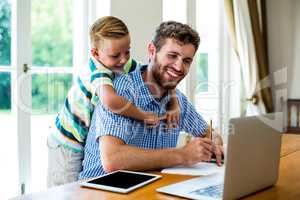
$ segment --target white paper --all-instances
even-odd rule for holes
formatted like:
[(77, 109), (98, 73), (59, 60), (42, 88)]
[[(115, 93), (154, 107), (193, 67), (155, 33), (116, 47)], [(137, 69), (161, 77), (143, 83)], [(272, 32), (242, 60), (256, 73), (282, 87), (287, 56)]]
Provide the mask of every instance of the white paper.
[(223, 165), (220, 167), (215, 164), (215, 163), (200, 162), (190, 167), (179, 166), (170, 168), (166, 168), (161, 171), (163, 173), (175, 174), (188, 175), (198, 176), (201, 175), (208, 175), (218, 173), (222, 173), (224, 170), (224, 165)]

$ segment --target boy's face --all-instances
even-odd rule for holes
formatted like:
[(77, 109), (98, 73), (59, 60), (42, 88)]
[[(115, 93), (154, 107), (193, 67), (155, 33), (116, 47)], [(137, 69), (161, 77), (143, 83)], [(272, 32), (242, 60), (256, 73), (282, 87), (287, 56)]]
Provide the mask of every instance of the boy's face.
[(167, 89), (174, 89), (181, 80), (185, 77), (188, 72), (194, 56), (195, 54), (195, 47), (191, 44), (181, 44), (173, 39), (168, 38), (163, 45), (157, 53), (155, 46), (152, 44), (153, 51), (151, 53), (151, 43), (149, 47), (150, 58), (153, 63), (153, 75), (156, 81), (162, 88)]
[(124, 72), (123, 68), (126, 63), (130, 57), (130, 38), (129, 34), (121, 38), (115, 39), (104, 39), (100, 41), (97, 50), (94, 51), (93, 55), (94, 57), (108, 68), (115, 72), (119, 73), (123, 73)]

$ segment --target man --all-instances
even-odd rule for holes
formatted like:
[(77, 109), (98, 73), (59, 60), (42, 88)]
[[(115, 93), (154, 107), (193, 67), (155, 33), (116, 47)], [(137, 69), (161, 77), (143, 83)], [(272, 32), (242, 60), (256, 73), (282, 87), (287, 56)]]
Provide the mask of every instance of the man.
[[(122, 169), (141, 171), (157, 169), (179, 165), (192, 165), (200, 161), (210, 161), (212, 153), (216, 154), (218, 166), (221, 162), (222, 148), (217, 145), (213, 145), (211, 140), (204, 137), (208, 129), (208, 125), (196, 111), (194, 107), (180, 91), (176, 92), (177, 97), (180, 108), (180, 119), (177, 127), (170, 129), (163, 120), (158, 126), (150, 128), (145, 126), (143, 122), (114, 114), (100, 104), (95, 109), (84, 152), (83, 170), (80, 174), (80, 179), (93, 177), (117, 170)], [(170, 97), (170, 90), (174, 89), (178, 84), (186, 75), (192, 62), (199, 45), (200, 39), (196, 31), (192, 29), (187, 25), (172, 21), (161, 23), (157, 29), (153, 40), (148, 46), (148, 51), (150, 63), (146, 66), (127, 75), (120, 76), (114, 80), (114, 85), (116, 92), (120, 95), (125, 97), (136, 106), (146, 111), (157, 113), (160, 117), (165, 114)], [(193, 134), (196, 138), (181, 148), (175, 148), (180, 130)]]

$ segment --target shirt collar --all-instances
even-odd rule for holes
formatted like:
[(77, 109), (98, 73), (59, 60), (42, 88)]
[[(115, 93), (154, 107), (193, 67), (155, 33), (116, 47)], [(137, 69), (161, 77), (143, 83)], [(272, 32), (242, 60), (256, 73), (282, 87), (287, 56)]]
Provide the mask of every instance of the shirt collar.
[(144, 82), (143, 78), (142, 77), (142, 72), (145, 71), (148, 66), (147, 65), (143, 65), (138, 69), (133, 72), (133, 82), (136, 83), (135, 89), (136, 88), (141, 96), (137, 98), (143, 98), (144, 102), (148, 104), (153, 103), (155, 103), (161, 106), (165, 105), (169, 102), (170, 98), (170, 91), (159, 100), (154, 98), (153, 94), (151, 93), (149, 89)]

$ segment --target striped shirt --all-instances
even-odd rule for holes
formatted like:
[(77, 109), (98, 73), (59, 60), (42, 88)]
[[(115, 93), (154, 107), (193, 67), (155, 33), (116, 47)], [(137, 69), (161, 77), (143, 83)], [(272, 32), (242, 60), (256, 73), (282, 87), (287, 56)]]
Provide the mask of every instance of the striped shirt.
[[(105, 108), (101, 103), (96, 106), (91, 125), (84, 150), (83, 170), (80, 174), (79, 178), (82, 179), (99, 176), (105, 174), (101, 163), (99, 145), (98, 140), (100, 136), (110, 135), (118, 138), (128, 145), (146, 149), (154, 149), (171, 148), (176, 147), (177, 141), (180, 131), (184, 131), (190, 133), (195, 136), (203, 136), (207, 130), (208, 126), (204, 120), (194, 107), (178, 89), (176, 92), (180, 108), (180, 119), (178, 127), (173, 129), (166, 129), (166, 122), (161, 122), (159, 126), (154, 128), (149, 128), (145, 127), (144, 123), (130, 118), (114, 114)], [(162, 99), (158, 100), (152, 96), (148, 88), (144, 83), (140, 72), (145, 69), (143, 67), (127, 75), (122, 75), (114, 80), (114, 88), (118, 94), (125, 97), (135, 105), (143, 110), (156, 113), (160, 116), (166, 114), (167, 104), (170, 99), (170, 94), (165, 95)]]
[[(58, 131), (53, 131), (50, 135), (65, 147), (77, 152), (83, 151), (83, 147), (85, 142), (90, 125), (91, 118), (94, 111), (94, 107), (98, 104), (99, 100), (98, 96), (96, 94), (96, 89), (101, 85), (109, 85), (113, 86), (112, 82), (114, 78), (114, 73), (99, 62), (95, 58), (90, 58), (89, 63), (89, 69), (79, 75), (75, 83), (68, 92), (66, 99), (62, 108), (55, 120), (55, 125)], [(124, 67), (124, 72), (127, 73), (135, 70), (137, 66), (137, 62), (130, 58)]]

